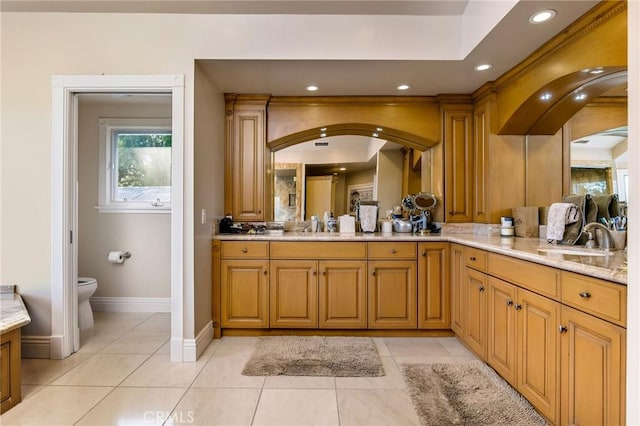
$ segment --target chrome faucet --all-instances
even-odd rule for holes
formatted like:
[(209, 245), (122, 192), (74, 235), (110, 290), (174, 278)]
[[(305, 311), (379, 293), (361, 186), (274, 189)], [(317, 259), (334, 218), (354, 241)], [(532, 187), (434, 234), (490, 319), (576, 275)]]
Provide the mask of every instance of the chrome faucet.
[(589, 237), (589, 241), (587, 243), (587, 248), (593, 248), (594, 244), (596, 230), (600, 230), (602, 234), (602, 244), (600, 248), (607, 251), (614, 247), (615, 247), (615, 243), (610, 233), (608, 228), (602, 224), (598, 222), (590, 222), (584, 226), (583, 231), (588, 233)]

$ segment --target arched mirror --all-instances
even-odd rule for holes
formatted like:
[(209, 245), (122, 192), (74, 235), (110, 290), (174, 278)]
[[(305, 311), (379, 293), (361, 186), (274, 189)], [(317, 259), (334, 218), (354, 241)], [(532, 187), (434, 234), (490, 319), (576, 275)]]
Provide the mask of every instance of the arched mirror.
[(342, 215), (354, 215), (358, 201), (377, 200), (381, 214), (400, 204), (408, 184), (414, 192), (420, 192), (422, 163), (420, 158), (408, 162), (407, 155), (420, 156), (402, 145), (378, 138), (358, 135), (335, 135), (296, 144), (272, 153), (273, 199), (273, 220), (278, 221), (293, 221), (310, 220), (312, 215), (323, 216), (324, 212), (333, 212), (336, 217)]

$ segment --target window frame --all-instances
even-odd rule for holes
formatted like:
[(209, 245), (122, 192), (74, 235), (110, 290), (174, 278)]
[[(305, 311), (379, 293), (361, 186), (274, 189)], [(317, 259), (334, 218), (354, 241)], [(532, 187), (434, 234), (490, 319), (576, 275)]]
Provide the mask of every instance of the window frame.
[(125, 202), (115, 201), (112, 197), (115, 192), (115, 180), (117, 176), (114, 168), (115, 164), (113, 160), (115, 151), (113, 133), (131, 131), (137, 132), (150, 131), (172, 131), (171, 118), (99, 118), (99, 166), (98, 201), (97, 210), (101, 213), (171, 213), (172, 201), (160, 203), (146, 201), (142, 202)]

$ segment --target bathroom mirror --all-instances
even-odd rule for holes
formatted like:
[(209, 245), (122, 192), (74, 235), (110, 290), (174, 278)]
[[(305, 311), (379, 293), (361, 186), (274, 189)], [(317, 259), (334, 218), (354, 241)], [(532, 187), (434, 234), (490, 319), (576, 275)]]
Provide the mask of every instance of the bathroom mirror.
[(622, 204), (627, 202), (629, 190), (628, 186), (627, 129), (626, 121), (627, 109), (627, 87), (626, 83), (616, 87), (606, 92), (600, 97), (583, 108), (571, 119), (574, 124), (571, 128), (584, 129), (573, 134), (570, 146), (571, 187), (570, 192), (576, 194), (589, 193), (595, 195), (617, 193)]
[[(300, 143), (272, 153), (273, 175), (273, 189), (274, 221), (309, 220), (313, 214), (322, 217), (325, 211), (334, 213), (336, 217), (346, 214), (355, 215), (354, 201), (363, 200), (378, 200), (381, 213), (402, 202), (404, 153), (402, 145), (377, 138), (354, 135), (341, 135), (322, 138)], [(290, 196), (295, 193), (295, 205), (291, 205), (294, 198)], [(414, 172), (413, 181), (420, 179)]]

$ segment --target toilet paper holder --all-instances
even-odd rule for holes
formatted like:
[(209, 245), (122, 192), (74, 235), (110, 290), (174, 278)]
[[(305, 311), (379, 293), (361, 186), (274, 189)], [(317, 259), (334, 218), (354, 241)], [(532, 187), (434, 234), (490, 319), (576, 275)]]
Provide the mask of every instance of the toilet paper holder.
[(127, 259), (131, 258), (132, 256), (131, 252), (112, 251), (108, 253), (108, 261), (111, 263), (121, 264)]

